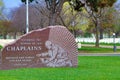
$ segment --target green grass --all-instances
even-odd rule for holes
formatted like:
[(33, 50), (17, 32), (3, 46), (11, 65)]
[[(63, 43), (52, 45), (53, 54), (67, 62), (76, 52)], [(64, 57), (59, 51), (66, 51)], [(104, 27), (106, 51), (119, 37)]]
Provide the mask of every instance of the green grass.
[(0, 50), (3, 48), (0, 44)]
[(120, 57), (115, 56), (113, 57), (111, 56), (107, 57), (103, 56), (105, 57), (91, 56), (93, 57), (89, 56), (82, 56), (80, 57), (79, 58), (79, 63), (78, 67), (74, 68), (25, 68), (21, 69), (7, 70), (0, 70), (0, 80), (120, 80)]
[[(78, 50), (81, 54), (81, 52), (84, 53), (113, 53), (113, 51), (114, 53), (113, 48), (103, 48), (99, 47), (101, 48), (91, 47), (89, 47), (85, 46), (87, 47), (83, 46), (79, 49)], [(120, 52), (120, 49), (117, 49), (116, 52)]]

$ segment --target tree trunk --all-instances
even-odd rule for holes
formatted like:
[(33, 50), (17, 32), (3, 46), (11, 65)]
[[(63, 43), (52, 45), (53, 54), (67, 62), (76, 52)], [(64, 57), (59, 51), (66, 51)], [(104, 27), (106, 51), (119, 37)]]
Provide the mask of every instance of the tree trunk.
[(99, 20), (97, 20), (96, 23), (95, 27), (96, 29), (96, 40), (95, 47), (99, 47)]
[(75, 37), (76, 37), (75, 30), (73, 28), (72, 33), (74, 36)]
[(13, 36), (15, 40), (16, 38), (17, 32), (14, 32), (14, 36)]
[(100, 39), (103, 39), (103, 29), (100, 29)]
[(116, 32), (116, 38), (118, 38), (119, 32)]
[(6, 39), (7, 39), (7, 34), (3, 34), (3, 38)]
[(110, 38), (110, 30), (108, 30), (108, 38)]
[(77, 37), (77, 33), (75, 29), (74, 31), (74, 33), (75, 39)]
[(96, 26), (96, 41), (95, 46), (98, 47), (99, 47), (99, 31)]
[(49, 26), (54, 25), (56, 24), (57, 16), (56, 8), (57, 8), (56, 4), (56, 0), (53, 0), (51, 3), (50, 8), (49, 21)]
[(57, 16), (56, 13), (52, 13), (52, 11), (49, 16), (49, 26), (54, 25), (56, 25), (57, 20)]
[(56, 25), (57, 23), (56, 24), (57, 20), (58, 15), (59, 16), (62, 9), (63, 3), (67, 0), (44, 0), (46, 1), (47, 9), (50, 11), (49, 16), (49, 26), (52, 25)]

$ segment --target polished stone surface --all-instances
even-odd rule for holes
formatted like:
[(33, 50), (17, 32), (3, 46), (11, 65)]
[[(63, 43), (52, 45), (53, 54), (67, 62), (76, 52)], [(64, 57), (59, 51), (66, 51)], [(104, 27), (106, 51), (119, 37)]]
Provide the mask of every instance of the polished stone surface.
[(21, 38), (17, 40), (12, 43), (11, 43), (4, 47), (4, 50), (3, 48), (1, 57), (2, 55), (1, 61), (2, 59), (0, 66), (1, 69), (12, 69), (17, 68), (34, 67), (76, 67), (78, 64), (77, 58), (78, 54), (77, 47), (74, 36), (64, 27), (62, 26), (49, 26), (49, 27), (32, 31), (27, 34), (23, 35)]

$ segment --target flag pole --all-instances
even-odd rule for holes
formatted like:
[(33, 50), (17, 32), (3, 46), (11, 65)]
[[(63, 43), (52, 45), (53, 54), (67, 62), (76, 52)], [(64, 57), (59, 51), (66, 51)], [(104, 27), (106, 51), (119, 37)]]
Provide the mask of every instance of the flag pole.
[(26, 33), (30, 32), (29, 31), (29, 13), (28, 8), (29, 8), (28, 4), (28, 0), (26, 0)]

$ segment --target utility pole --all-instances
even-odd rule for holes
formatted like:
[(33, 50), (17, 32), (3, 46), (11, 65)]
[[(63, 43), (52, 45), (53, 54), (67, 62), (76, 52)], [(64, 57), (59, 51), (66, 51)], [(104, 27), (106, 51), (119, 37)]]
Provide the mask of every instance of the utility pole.
[(28, 12), (29, 6), (28, 5), (29, 1), (27, 0), (26, 1), (26, 33), (30, 32), (29, 31), (29, 10)]

